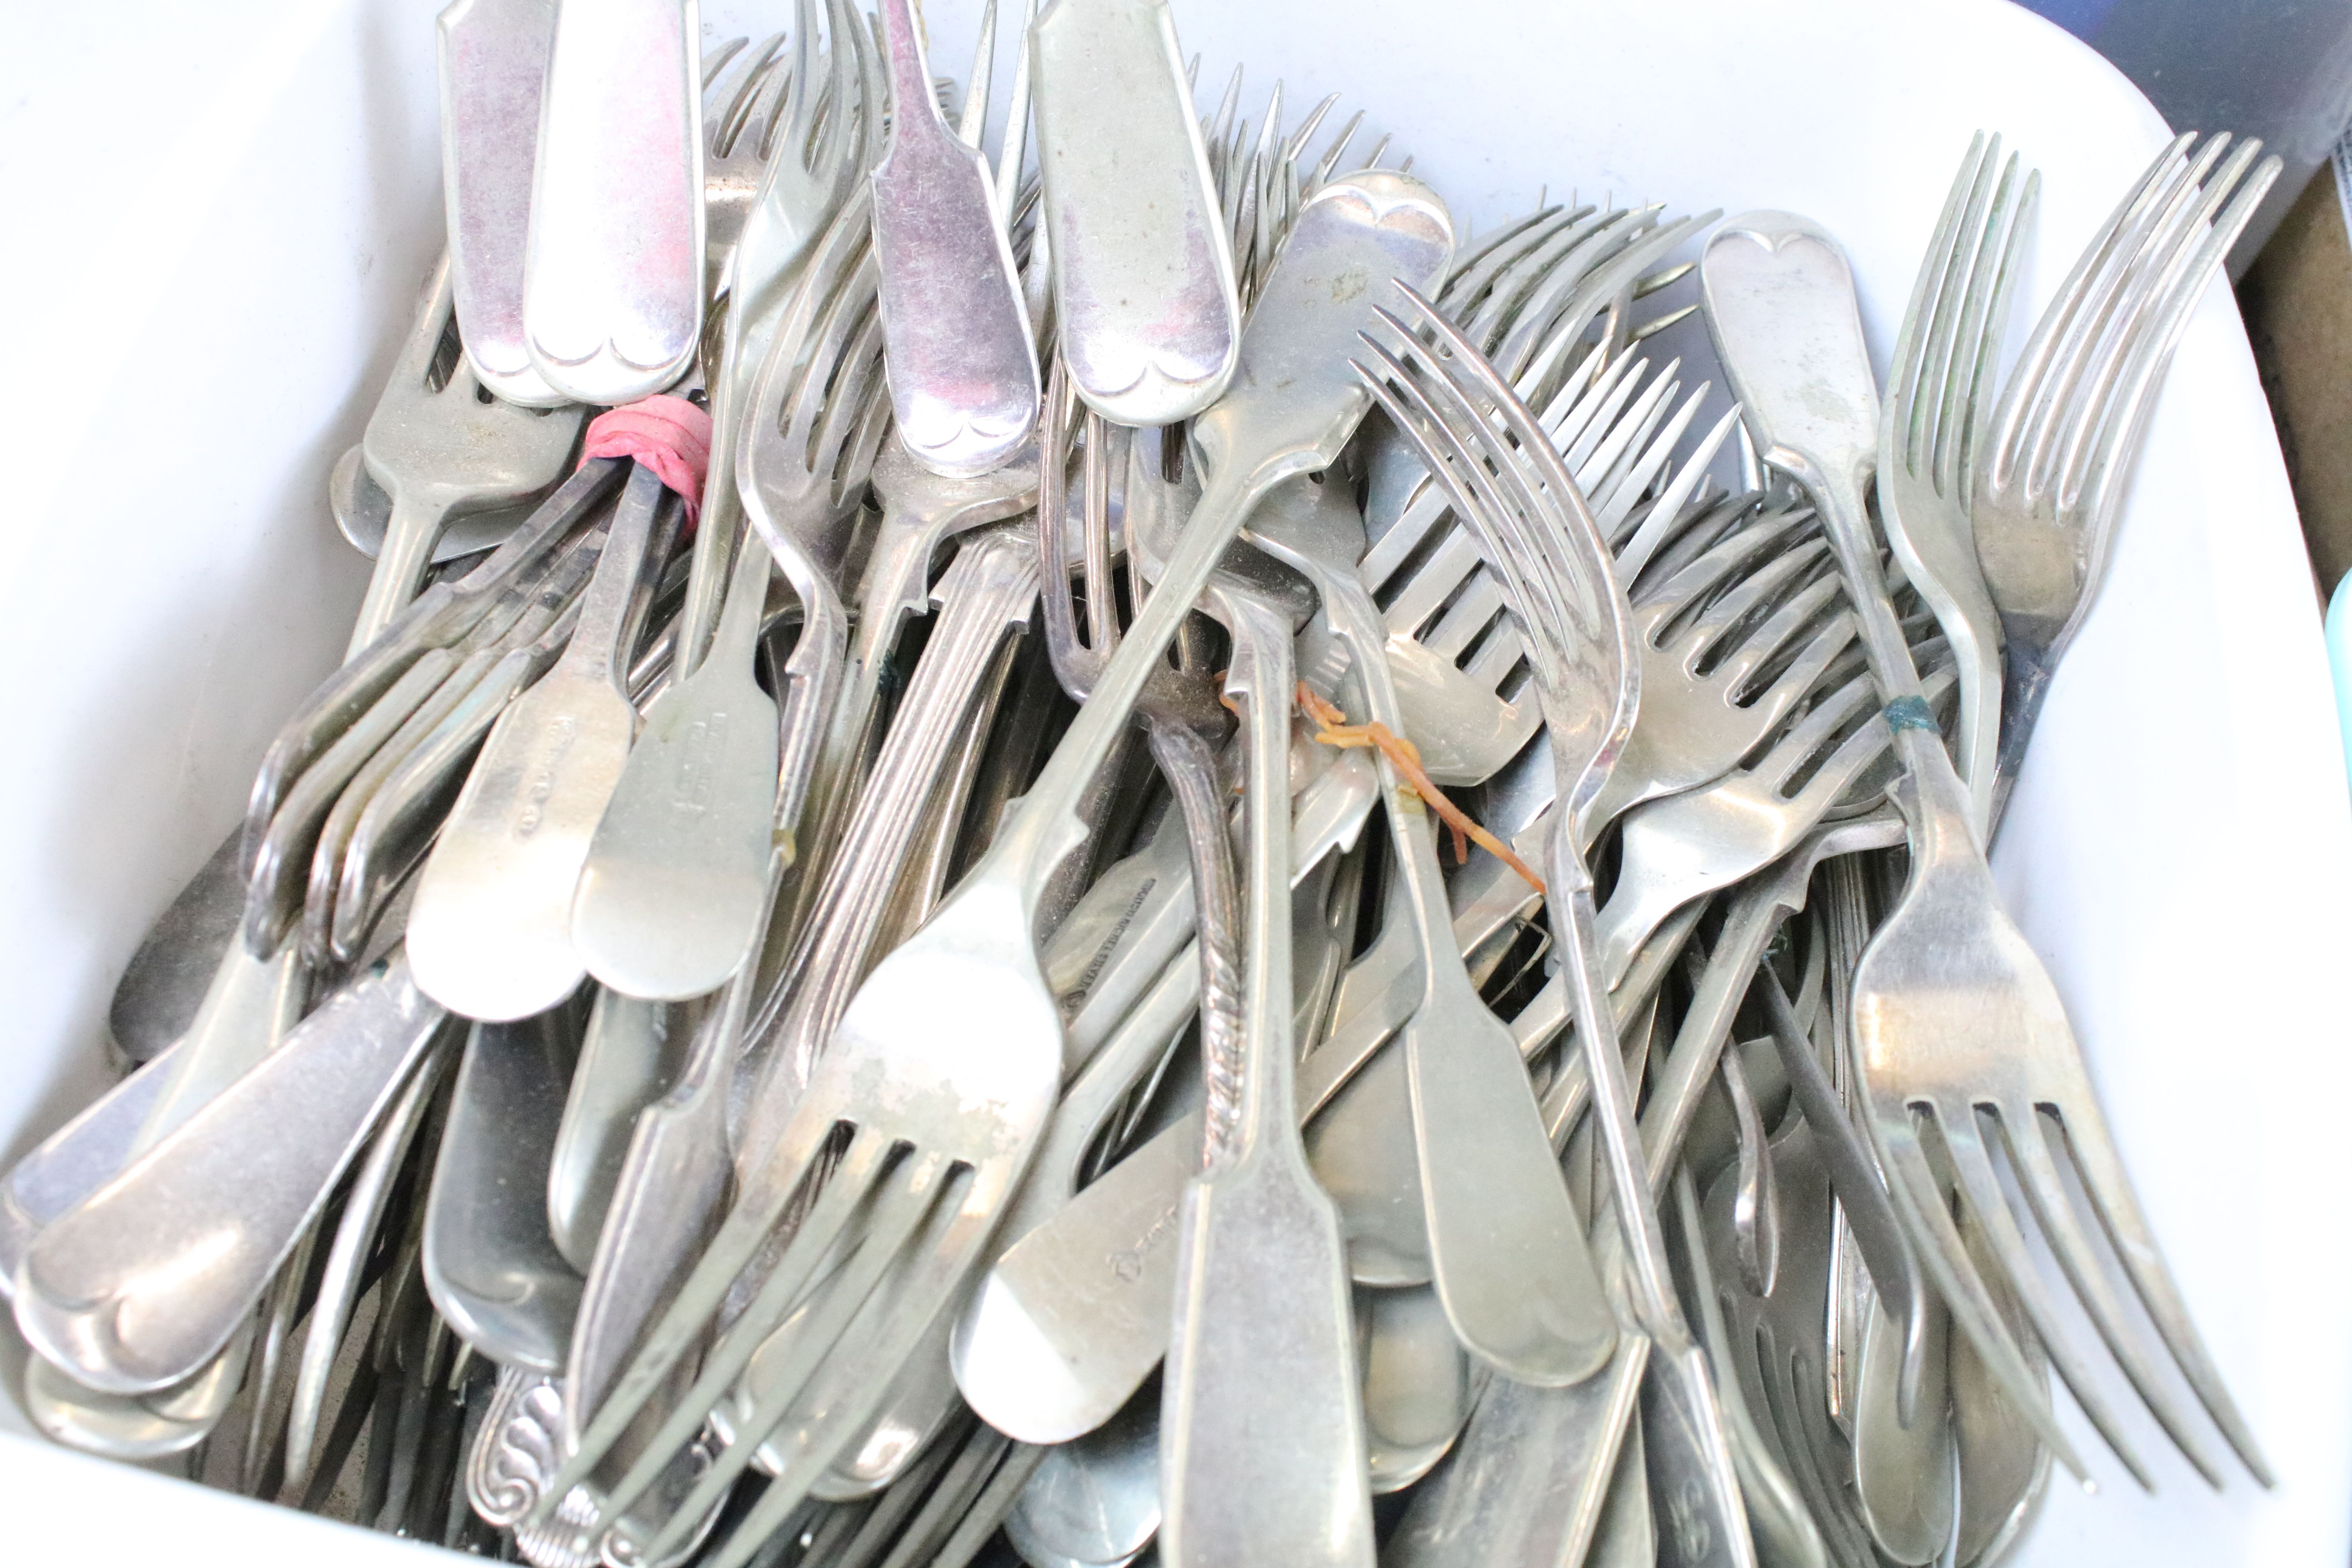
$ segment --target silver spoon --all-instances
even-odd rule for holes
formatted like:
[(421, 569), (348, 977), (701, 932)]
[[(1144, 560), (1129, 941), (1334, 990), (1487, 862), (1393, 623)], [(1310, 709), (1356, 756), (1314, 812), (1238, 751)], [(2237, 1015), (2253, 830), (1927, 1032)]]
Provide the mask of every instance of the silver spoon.
[(432, 1177), (422, 1235), (421, 1259), (426, 1289), (444, 1321), (478, 1352), (499, 1363), (553, 1373), (562, 1371), (579, 1304), (582, 1277), (554, 1247), (545, 1197), (556, 1133), (580, 1049), (578, 1001), (514, 1024), (476, 1024), (458, 1069)]

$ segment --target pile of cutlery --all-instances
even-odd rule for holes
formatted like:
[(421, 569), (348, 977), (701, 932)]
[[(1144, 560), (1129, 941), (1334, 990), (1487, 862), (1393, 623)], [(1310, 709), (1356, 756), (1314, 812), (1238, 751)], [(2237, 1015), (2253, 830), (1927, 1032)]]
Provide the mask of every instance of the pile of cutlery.
[[(680, 0), (456, 0), (439, 18), (448, 248), (331, 509), (374, 567), (348, 651), (264, 757), (244, 820), (140, 948), (110, 1016), (130, 1075), (0, 1178), (0, 1283), (33, 1350), (22, 1402), (55, 1439), (441, 1545), (555, 1565), (1349, 1564), (1989, 1564), (2021, 1536), (2054, 1463), (2082, 1477), (2048, 1374), (2143, 1485), (2113, 1373), (2201, 1474), (2271, 1480), (2142, 1220), (2053, 984), (2003, 908), (1985, 860), (2060, 658), (2094, 603), (2133, 460), (2181, 325), (2279, 168), (2255, 143), (2180, 137), (2125, 195), (2006, 367), (2000, 352), (2039, 180), (1980, 135), (1952, 184), (1880, 388), (1838, 241), (1805, 217), (1555, 202), (1475, 238), (1359, 116), (1244, 114), (1240, 71), (1204, 114), (1165, 0), (1049, 0), (997, 82), (993, 0), (965, 84), (935, 81), (913, 0), (797, 0), (788, 36), (705, 50)], [(1696, 315), (1735, 405), (1658, 349), (1658, 332)]]

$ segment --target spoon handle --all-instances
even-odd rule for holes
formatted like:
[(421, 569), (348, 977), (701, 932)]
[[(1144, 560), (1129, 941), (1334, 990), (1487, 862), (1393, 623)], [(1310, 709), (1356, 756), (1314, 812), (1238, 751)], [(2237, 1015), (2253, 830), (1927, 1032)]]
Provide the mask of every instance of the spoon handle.
[(625, 671), (656, 588), (654, 567), (662, 560), (682, 515), (651, 467), (638, 464), (625, 487), (610, 532), (582, 599), (578, 618), (561, 664), (570, 673), (604, 681), (625, 698)]
[[(1163, 1386), (1161, 1559), (1171, 1568), (1370, 1568), (1375, 1558), (1350, 1297), (1337, 1212), (1307, 1167), (1296, 1117), (1291, 923), (1288, 763), (1294, 671), (1287, 616), (1263, 599), (1229, 594), (1234, 650), (1227, 689), (1243, 699), (1247, 748), (1244, 1063), (1237, 1134), (1224, 1158), (1188, 1189), (1179, 1229), (1178, 1279)], [(1165, 580), (1152, 605), (1170, 602)]]
[(291, 1032), (286, 1042), (72, 1212), (55, 1220), (34, 1245), (21, 1272), (16, 1298), (18, 1324), (52, 1359), (94, 1387), (130, 1394), (169, 1385), (195, 1373), (241, 1326), (415, 1066), (441, 1031), (448, 1015), (417, 990), (401, 954), (331, 998)]

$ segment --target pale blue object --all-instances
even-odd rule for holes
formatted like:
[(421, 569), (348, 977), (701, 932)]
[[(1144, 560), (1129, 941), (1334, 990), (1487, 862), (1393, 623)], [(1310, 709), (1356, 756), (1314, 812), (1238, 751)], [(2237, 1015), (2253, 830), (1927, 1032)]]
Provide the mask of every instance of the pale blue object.
[(2347, 752), (2347, 771), (2352, 771), (2352, 574), (2347, 574), (2338, 584), (2331, 597), (2325, 621), (2325, 637), (2335, 686), (2339, 730)]

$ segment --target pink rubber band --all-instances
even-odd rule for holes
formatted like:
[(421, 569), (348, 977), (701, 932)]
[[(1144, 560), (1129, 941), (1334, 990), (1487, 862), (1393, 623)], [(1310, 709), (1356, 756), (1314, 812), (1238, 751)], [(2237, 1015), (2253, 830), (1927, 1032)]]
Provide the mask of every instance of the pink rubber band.
[(685, 398), (658, 395), (604, 413), (589, 423), (582, 458), (629, 458), (651, 467), (666, 487), (684, 497), (689, 528), (698, 517), (712, 435), (712, 419), (705, 410)]

